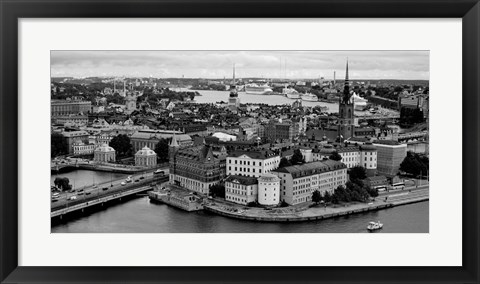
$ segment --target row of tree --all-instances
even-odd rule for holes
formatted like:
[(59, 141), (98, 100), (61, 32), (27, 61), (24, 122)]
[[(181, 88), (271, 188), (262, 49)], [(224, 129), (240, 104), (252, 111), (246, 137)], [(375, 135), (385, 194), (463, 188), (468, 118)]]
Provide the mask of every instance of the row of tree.
[(367, 202), (370, 197), (378, 197), (378, 191), (367, 186), (361, 186), (355, 183), (348, 181), (345, 186), (339, 186), (335, 189), (332, 195), (329, 191), (325, 191), (324, 194), (317, 190), (312, 193), (312, 201), (318, 204), (318, 203), (322, 201), (326, 203), (330, 203), (337, 204), (341, 202), (350, 202), (354, 201), (363, 202)]
[(416, 153), (409, 151), (404, 159), (400, 165), (400, 170), (414, 176), (425, 175), (428, 173), (429, 165), (429, 160), (428, 156)]

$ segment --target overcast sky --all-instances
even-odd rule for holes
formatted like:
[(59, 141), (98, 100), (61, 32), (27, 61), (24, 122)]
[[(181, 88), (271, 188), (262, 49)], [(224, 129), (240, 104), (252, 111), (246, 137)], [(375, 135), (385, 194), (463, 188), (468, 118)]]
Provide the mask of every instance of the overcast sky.
[(68, 76), (79, 77), (102, 76), (152, 77), (163, 78), (177, 77), (194, 78), (232, 78), (232, 64), (236, 64), (236, 78), (249, 77), (280, 78), (319, 78), (332, 79), (334, 70), (338, 79), (343, 79), (345, 75), (345, 65), (347, 57), (349, 61), (349, 72), (351, 80), (360, 79), (412, 79), (429, 80), (429, 51), (423, 51), (51, 51), (51, 75), (55, 77)]

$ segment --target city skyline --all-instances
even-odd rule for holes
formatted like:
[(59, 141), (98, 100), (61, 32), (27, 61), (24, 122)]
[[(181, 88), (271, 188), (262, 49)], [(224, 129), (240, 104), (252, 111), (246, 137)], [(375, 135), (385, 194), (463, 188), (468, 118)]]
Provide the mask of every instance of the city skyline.
[(269, 79), (313, 79), (323, 77), (328, 80), (333, 79), (333, 72), (336, 71), (336, 79), (342, 80), (344, 76), (345, 64), (348, 57), (351, 79), (376, 80), (429, 80), (429, 51), (51, 51), (51, 77), (123, 77), (186, 78), (201, 78), (212, 79), (232, 77), (232, 68), (235, 63), (237, 78), (255, 77)]

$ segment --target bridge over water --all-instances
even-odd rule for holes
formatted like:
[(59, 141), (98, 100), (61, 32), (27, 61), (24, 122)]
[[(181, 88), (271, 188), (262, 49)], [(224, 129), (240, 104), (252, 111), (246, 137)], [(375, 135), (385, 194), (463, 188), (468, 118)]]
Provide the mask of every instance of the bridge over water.
[[(112, 187), (101, 187), (82, 191), (82, 195), (77, 192), (70, 193), (70, 196), (76, 196), (76, 200), (69, 200), (68, 195), (66, 195), (64, 200), (53, 203), (51, 209), (51, 218), (59, 217), (61, 219), (64, 215), (78, 211), (82, 212), (86, 209), (92, 207), (107, 207), (111, 201), (119, 201), (123, 198), (131, 197), (137, 194), (145, 192), (152, 189), (153, 184), (160, 184), (168, 181), (168, 175), (158, 177), (154, 177), (140, 181), (131, 183), (127, 185), (123, 185)], [(87, 192), (90, 193), (87, 197)]]

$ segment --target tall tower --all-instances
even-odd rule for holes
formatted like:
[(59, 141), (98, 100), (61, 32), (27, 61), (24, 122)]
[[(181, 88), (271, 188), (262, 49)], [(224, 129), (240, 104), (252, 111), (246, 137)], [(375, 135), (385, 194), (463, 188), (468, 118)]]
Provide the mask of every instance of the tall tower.
[(178, 150), (180, 147), (176, 138), (175, 133), (175, 129), (174, 131), (171, 142), (170, 142), (168, 150), (169, 160), (169, 180), (170, 184), (174, 184), (175, 183), (176, 165), (176, 154)]
[(340, 98), (339, 103), (339, 110), (338, 133), (338, 137), (341, 143), (345, 140), (354, 136), (354, 105), (353, 100), (351, 100), (350, 92), (348, 62), (348, 57), (347, 59), (346, 68), (346, 72), (344, 88), (343, 93)]
[(235, 63), (233, 66), (233, 77), (232, 84), (230, 87), (230, 92), (228, 102), (228, 106), (231, 111), (236, 112), (239, 105), (240, 105), (240, 101), (238, 97), (238, 92), (236, 88), (235, 75)]

